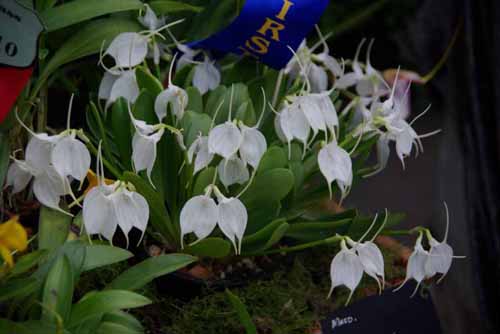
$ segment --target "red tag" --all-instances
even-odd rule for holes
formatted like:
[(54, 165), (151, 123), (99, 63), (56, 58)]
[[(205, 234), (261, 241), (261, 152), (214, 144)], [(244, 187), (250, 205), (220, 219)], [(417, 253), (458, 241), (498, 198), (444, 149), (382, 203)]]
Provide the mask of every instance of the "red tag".
[(33, 71), (33, 67), (26, 68), (22, 69), (18, 68), (0, 67), (0, 123), (2, 123), (8, 113), (14, 104), (17, 98), (27, 83)]

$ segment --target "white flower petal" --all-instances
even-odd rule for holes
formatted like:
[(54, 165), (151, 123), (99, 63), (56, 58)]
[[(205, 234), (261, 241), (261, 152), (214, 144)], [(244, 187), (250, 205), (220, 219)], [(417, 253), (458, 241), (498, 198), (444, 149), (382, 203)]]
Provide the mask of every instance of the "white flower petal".
[(14, 194), (19, 192), (26, 188), (32, 177), (32, 174), (24, 161), (19, 161), (15, 160), (10, 166), (7, 172), (6, 183), (5, 187), (12, 186), (12, 193)]
[(185, 109), (188, 103), (188, 96), (185, 90), (174, 85), (170, 84), (168, 88), (158, 95), (155, 101), (155, 112), (157, 116), (160, 123), (167, 114), (167, 108), (170, 103), (172, 112), (176, 116), (177, 120), (181, 120), (184, 114)]
[(147, 172), (148, 177), (151, 181), (151, 173), (154, 166), (156, 160), (157, 150), (157, 144), (161, 139), (165, 129), (161, 129), (154, 134), (147, 136), (143, 135), (139, 132), (135, 132), (132, 142), (132, 160), (135, 168), (137, 172), (144, 170), (148, 171)]
[(229, 159), (222, 159), (217, 168), (218, 172), (219, 178), (222, 183), (226, 188), (234, 184), (243, 184), (249, 180), (249, 172), (245, 163), (240, 159), (236, 157)]
[(338, 78), (335, 82), (334, 87), (338, 89), (345, 89), (349, 87), (353, 86), (358, 82), (359, 78), (359, 77), (356, 73), (352, 72), (350, 72)]
[(137, 98), (139, 94), (139, 88), (136, 81), (135, 72), (133, 71), (128, 71), (122, 73), (116, 80), (112, 86), (108, 101), (108, 105), (111, 103), (115, 102), (118, 98), (122, 97), (130, 103), (134, 103)]
[(63, 195), (67, 194), (69, 186), (65, 184), (68, 181), (50, 168), (45, 172), (36, 176), (33, 183), (33, 192), (38, 201), (44, 205), (50, 208), (57, 210), (61, 210), (59, 206), (60, 198)]
[(205, 58), (204, 62), (200, 64), (196, 65), (193, 78), (193, 86), (199, 90), (202, 95), (208, 91), (213, 90), (219, 86), (221, 80), (221, 76), (219, 71), (209, 59)]
[(117, 223), (115, 216), (114, 208), (111, 201), (108, 197), (113, 191), (113, 187), (111, 186), (103, 185), (92, 188), (87, 194), (84, 199), (82, 212), (83, 214), (83, 222), (87, 235), (100, 234), (104, 231), (104, 235), (106, 239), (111, 240), (116, 229)]
[(330, 273), (332, 283), (331, 292), (335, 287), (343, 285), (347, 287), (352, 293), (359, 284), (363, 275), (363, 266), (358, 256), (351, 250), (344, 249), (340, 251), (334, 258), (331, 263)]
[(185, 234), (193, 232), (200, 239), (206, 238), (213, 230), (216, 227), (218, 218), (218, 210), (215, 201), (209, 197), (204, 195), (199, 195), (188, 200), (182, 209), (180, 214), (181, 240)]
[(450, 268), (452, 263), (453, 257), (453, 249), (447, 243), (437, 243), (431, 246), (431, 247), (427, 261), (425, 265), (426, 271), (427, 276), (433, 276), (437, 273), (441, 274), (446, 275)]
[(67, 136), (57, 142), (52, 151), (51, 159), (53, 167), (60, 175), (65, 177), (70, 176), (80, 181), (84, 180), (90, 167), (91, 159), (89, 151), (82, 142), (71, 136)]
[(310, 130), (310, 126), (307, 119), (302, 111), (293, 105), (288, 108), (283, 109), (280, 114), (280, 124), (284, 134), (288, 142), (295, 138), (302, 142), (302, 143), (306, 144), (309, 136)]
[[(222, 231), (233, 244), (237, 255), (241, 249), (241, 244), (248, 220), (248, 214), (246, 208), (240, 200), (236, 198), (230, 198), (228, 199), (224, 199), (218, 203), (218, 225)], [(238, 241), (238, 247), (236, 244), (236, 238)]]
[[(277, 113), (274, 119), (274, 125), (275, 131), (278, 137), (281, 141), (285, 143), (288, 141), (283, 130), (281, 126), (281, 113), (278, 114)], [(290, 141), (293, 139), (290, 134)]]
[(148, 49), (147, 45), (148, 41), (148, 37), (132, 32), (126, 32), (118, 35), (111, 43), (105, 53), (105, 55), (109, 55), (114, 58), (117, 67), (124, 68), (133, 67), (142, 63), (146, 57)]
[(243, 161), (251, 166), (256, 169), (262, 157), (267, 149), (267, 143), (265, 138), (263, 135), (258, 129), (247, 127), (243, 125), (242, 130), (243, 139), (239, 151), (240, 155)]
[(384, 278), (384, 261), (382, 253), (375, 243), (368, 241), (360, 244), (357, 244), (355, 249), (358, 253), (359, 258), (363, 266), (364, 270), (368, 275), (377, 279), (377, 276)]
[(228, 159), (234, 155), (238, 150), (241, 144), (243, 137), (240, 131), (236, 125), (229, 121), (213, 128), (210, 132), (208, 138), (208, 142), (209, 152), (219, 155), (226, 159)]
[(117, 75), (107, 72), (105, 72), (98, 89), (98, 98), (101, 99), (108, 100), (110, 97), (111, 91), (113, 86), (115, 82), (119, 77), (119, 75)]
[(26, 154), (25, 152), (26, 162), (29, 166), (37, 171), (42, 172), (50, 167), (51, 161), (51, 153), (54, 146), (59, 137), (51, 136), (53, 137), (44, 136), (40, 136), (41, 134), (36, 135), (38, 136), (33, 136), (30, 140), (26, 148)]
[(332, 142), (321, 149), (318, 155), (318, 164), (321, 172), (327, 181), (329, 185), (337, 179), (339, 186), (349, 187), (351, 185), (353, 176), (352, 169), (352, 162), (348, 153), (334, 142)]
[(126, 189), (122, 189), (110, 196), (113, 204), (118, 224), (126, 236), (134, 226), (144, 232), (146, 228), (149, 217), (149, 208), (145, 199), (140, 195), (134, 192), (132, 192)]
[(311, 85), (311, 91), (314, 93), (318, 93), (323, 92), (327, 90), (328, 82), (328, 77), (326, 71), (321, 67), (313, 63), (312, 62), (309, 66), (308, 78)]
[(325, 131), (326, 127), (325, 120), (323, 114), (318, 106), (315, 98), (311, 96), (302, 96), (297, 99), (297, 104), (298, 106), (305, 116), (315, 135), (319, 131)]

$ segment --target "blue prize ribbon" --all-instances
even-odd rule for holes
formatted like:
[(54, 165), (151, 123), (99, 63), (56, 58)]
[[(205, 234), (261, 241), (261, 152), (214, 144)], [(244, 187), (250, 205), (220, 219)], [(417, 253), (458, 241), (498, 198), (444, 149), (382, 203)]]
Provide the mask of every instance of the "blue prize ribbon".
[(285, 67), (293, 55), (289, 48), (296, 49), (318, 21), (328, 5), (328, 0), (246, 0), (239, 16), (226, 28), (203, 40), (193, 42), (187, 45), (194, 49), (202, 48), (220, 54), (231, 53), (253, 57), (273, 68), (278, 69)]

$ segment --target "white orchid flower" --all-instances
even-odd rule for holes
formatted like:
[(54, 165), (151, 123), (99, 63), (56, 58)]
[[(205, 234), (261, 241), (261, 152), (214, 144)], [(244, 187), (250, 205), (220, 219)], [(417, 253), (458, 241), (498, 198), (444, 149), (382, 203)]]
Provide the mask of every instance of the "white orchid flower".
[(302, 111), (306, 118), (313, 132), (313, 136), (315, 137), (319, 131), (326, 131), (326, 124), (324, 116), (316, 100), (313, 96), (306, 95), (296, 97), (294, 104), (296, 104), (298, 109)]
[(114, 73), (106, 72), (104, 75), (99, 87), (98, 96), (99, 98), (107, 101), (106, 106), (107, 107), (113, 103), (119, 98), (122, 97), (129, 103), (134, 103), (139, 95), (139, 88), (136, 80), (135, 71), (132, 70), (126, 71)]
[(240, 147), (243, 140), (243, 136), (239, 128), (233, 123), (235, 122), (227, 121), (225, 123), (215, 126), (209, 133), (208, 137), (208, 141), (209, 153), (216, 154), (228, 160), (236, 154)]
[(90, 154), (86, 146), (76, 138), (76, 133), (73, 132), (60, 139), (54, 146), (51, 153), (51, 161), (53, 166), (57, 173), (63, 177), (67, 177), (70, 176), (82, 183), (85, 178), (90, 167), (91, 159)]
[(310, 126), (308, 120), (301, 109), (299, 109), (295, 103), (284, 107), (276, 117), (275, 124), (276, 131), (279, 135), (281, 133), (288, 145), (289, 151), (289, 159), (291, 156), (291, 144), (292, 140), (296, 139), (302, 143), (304, 148), (304, 153), (306, 152), (310, 130)]
[(195, 196), (187, 201), (183, 207), (180, 214), (181, 240), (181, 247), (183, 247), (183, 240), (184, 236), (190, 233), (194, 233), (197, 237), (199, 241), (210, 235), (217, 225), (218, 218), (219, 214), (216, 202), (210, 197), (211, 192), (211, 188), (209, 187), (204, 195)]
[[(370, 240), (363, 241), (371, 231), (377, 221), (378, 214), (376, 214), (370, 226), (361, 238), (356, 242), (348, 237), (346, 237), (347, 242), (356, 252), (363, 266), (364, 272), (371, 277), (376, 280), (379, 288), (379, 292), (381, 293), (385, 284), (384, 261), (382, 253), (379, 248), (374, 242), (375, 239), (385, 226), (388, 219), (388, 211), (386, 210), (385, 218), (378, 230)], [(382, 284), (380, 283), (380, 279), (382, 280)]]
[(235, 250), (235, 254), (241, 254), (241, 244), (246, 229), (248, 218), (247, 210), (243, 203), (236, 197), (227, 198), (219, 191), (217, 187), (213, 187), (217, 197), (218, 205), (217, 204), (218, 212), (218, 226), (224, 234), (232, 243)]
[(169, 83), (168, 87), (157, 96), (154, 106), (155, 112), (160, 122), (164, 119), (167, 114), (167, 109), (169, 105), (172, 112), (175, 117), (177, 122), (182, 119), (186, 108), (188, 104), (188, 96), (185, 90), (173, 84), (172, 77), (173, 68), (175, 63), (175, 55), (171, 63), (169, 71), (168, 83)]
[(401, 285), (393, 291), (397, 291), (403, 287), (409, 280), (413, 279), (418, 283), (412, 295), (412, 296), (417, 292), (420, 285), (423, 280), (430, 277), (428, 272), (426, 270), (426, 264), (428, 260), (429, 256), (429, 252), (424, 249), (422, 245), (422, 233), (420, 232), (415, 245), (414, 250), (408, 259), (407, 270), (405, 279)]
[(336, 181), (339, 188), (340, 188), (342, 195), (342, 200), (346, 196), (351, 186), (353, 178), (352, 163), (349, 153), (342, 148), (334, 141), (326, 145), (319, 151), (318, 158), (318, 163), (320, 170), (327, 182), (330, 195), (330, 199), (332, 196), (332, 190), (331, 186), (332, 182)]
[(366, 57), (366, 64), (364, 70), (363, 70), (359, 61), (359, 56), (366, 39), (363, 39), (358, 46), (352, 65), (352, 72), (344, 73), (336, 80), (334, 87), (340, 89), (346, 89), (354, 85), (358, 95), (363, 96), (378, 96), (386, 93), (388, 85), (387, 84), (380, 73), (374, 69), (371, 64), (370, 55), (374, 40), (372, 39), (368, 45)]
[(133, 32), (125, 32), (117, 35), (110, 44), (104, 54), (105, 55), (110, 55), (115, 61), (115, 67), (120, 68), (129, 68), (134, 67), (142, 63), (145, 59), (148, 52), (148, 36)]
[(98, 181), (98, 185), (90, 190), (84, 197), (83, 208), (83, 222), (87, 235), (99, 234), (111, 242), (118, 226), (122, 230), (126, 238), (128, 248), (128, 234), (133, 227), (139, 229), (142, 233), (139, 244), (146, 230), (149, 217), (149, 206), (143, 196), (136, 192), (133, 186), (127, 183), (121, 181), (117, 181), (111, 185), (107, 185), (104, 181), (104, 170), (99, 146), (96, 171)]
[(437, 282), (439, 284), (444, 278), (448, 272), (451, 266), (453, 258), (465, 258), (462, 256), (454, 256), (454, 252), (452, 247), (447, 243), (449, 228), (449, 214), (448, 207), (446, 203), (444, 203), (446, 215), (446, 228), (444, 237), (442, 242), (439, 242), (435, 239), (433, 237), (427, 229), (426, 231), (429, 242), (430, 248), (429, 252), (429, 256), (425, 265), (425, 270), (429, 276), (433, 276), (437, 274), (441, 274), (441, 276)]
[[(317, 31), (320, 35), (321, 43), (309, 49), (306, 44), (306, 40), (303, 41), (296, 52), (296, 55), (290, 61), (285, 68), (284, 73), (290, 75), (291, 79), (296, 79), (300, 74), (309, 84), (312, 93), (320, 93), (326, 91), (328, 88), (328, 83), (329, 73), (335, 77), (342, 75), (343, 71), (340, 65), (336, 59), (329, 55), (329, 49), (319, 30)], [(314, 50), (323, 44), (324, 50), (320, 53), (315, 55)]]
[(241, 133), (243, 138), (241, 144), (239, 148), (239, 153), (243, 161), (251, 166), (255, 169), (257, 168), (259, 164), (262, 157), (267, 149), (267, 143), (266, 139), (263, 134), (259, 131), (257, 127), (248, 127), (243, 124), (240, 124)]
[(193, 79), (193, 86), (197, 88), (200, 92), (203, 95), (210, 90), (213, 90), (219, 86), (221, 81), (221, 75), (218, 69), (215, 66), (213, 61), (212, 63), (206, 55), (203, 62), (195, 66), (194, 74)]
[(230, 186), (234, 184), (243, 184), (248, 181), (250, 177), (249, 172), (246, 166), (245, 162), (236, 156), (229, 159), (225, 159), (221, 160), (219, 164), (217, 169), (220, 180), (226, 189)]
[(341, 249), (332, 260), (330, 269), (331, 283), (331, 287), (327, 297), (329, 298), (336, 287), (344, 285), (346, 287), (351, 291), (346, 302), (346, 306), (349, 303), (356, 288), (359, 284), (362, 278), (364, 269), (360, 259), (353, 249), (348, 249), (345, 240), (342, 238), (341, 245)]
[[(146, 9), (143, 16), (138, 17), (139, 22), (144, 26), (150, 31), (155, 31), (160, 30), (164, 26), (166, 22), (166, 18), (164, 16), (158, 17), (149, 5), (145, 4)], [(158, 65), (160, 61), (160, 57), (164, 52), (165, 49), (168, 49), (166, 45), (163, 43), (156, 41), (154, 37), (152, 39), (151, 46), (152, 50), (148, 50), (147, 58), (153, 58), (155, 64)]]
[(201, 170), (207, 167), (213, 159), (214, 155), (209, 152), (208, 143), (208, 136), (202, 136), (200, 135), (191, 145), (188, 150), (187, 155), (188, 153), (188, 161), (191, 165), (194, 157), (194, 167), (193, 174), (197, 173)]

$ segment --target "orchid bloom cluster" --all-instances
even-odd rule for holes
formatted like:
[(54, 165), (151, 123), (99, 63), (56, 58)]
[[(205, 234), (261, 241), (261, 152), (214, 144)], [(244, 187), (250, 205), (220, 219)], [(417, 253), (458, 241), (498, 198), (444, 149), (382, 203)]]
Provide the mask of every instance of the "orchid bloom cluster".
[[(226, 198), (215, 185), (211, 185), (206, 188), (204, 195), (196, 196), (187, 201), (180, 213), (181, 239), (181, 244), (183, 244), (183, 239), (186, 234), (190, 233), (194, 233), (198, 238), (197, 242), (205, 238), (210, 235), (217, 225), (223, 233), (232, 243), (236, 254), (241, 254), (241, 244), (248, 220), (248, 215), (247, 210), (243, 203), (236, 197)], [(211, 198), (212, 192), (216, 195), (217, 203)]]
[(104, 169), (99, 146), (99, 150), (96, 163), (97, 185), (88, 191), (84, 198), (83, 207), (83, 221), (86, 233), (89, 236), (97, 234), (102, 236), (111, 242), (119, 226), (128, 242), (128, 235), (134, 226), (142, 232), (141, 240), (146, 230), (149, 218), (149, 207), (147, 202), (143, 196), (135, 191), (134, 185), (118, 180), (110, 184), (106, 183), (104, 177)]
[[(437, 283), (441, 282), (448, 272), (451, 266), (453, 258), (465, 258), (462, 256), (455, 256), (452, 247), (447, 243), (449, 228), (449, 213), (447, 204), (444, 203), (446, 215), (446, 228), (443, 241), (439, 242), (432, 235), (428, 229), (419, 229), (414, 250), (408, 260), (406, 277), (404, 281), (398, 289), (405, 285), (409, 280), (413, 279), (418, 283), (414, 293), (415, 293), (423, 280), (431, 278), (438, 274), (442, 276), (438, 279)], [(425, 250), (422, 243), (424, 232), (430, 247), (430, 250)]]
[(33, 192), (38, 201), (44, 205), (56, 210), (65, 212), (60, 207), (60, 198), (66, 195), (73, 195), (70, 185), (74, 179), (83, 182), (90, 166), (91, 158), (88, 150), (84, 143), (76, 137), (89, 141), (81, 130), (70, 129), (71, 100), (68, 115), (67, 129), (58, 135), (50, 135), (46, 133), (35, 133), (18, 119), (20, 123), (32, 136), (26, 148), (24, 160), (19, 160), (13, 157), (13, 162), (9, 168), (7, 176), (6, 186), (12, 186), (12, 193), (18, 193), (27, 187), (31, 180)]
[[(218, 228), (233, 246), (235, 255), (242, 254), (242, 243), (249, 218), (248, 211), (241, 196), (251, 185), (264, 155), (268, 150), (268, 140), (260, 129), (267, 110), (266, 95), (263, 89), (263, 109), (256, 124), (252, 126), (232, 116), (234, 86), (232, 87), (227, 120), (219, 124), (215, 124), (224, 99), (212, 113), (211, 124), (191, 142), (186, 143), (182, 128), (190, 101), (188, 91), (173, 83), (174, 72), (190, 64), (194, 65), (191, 85), (197, 88), (201, 102), (208, 92), (220, 86), (221, 73), (208, 54), (178, 42), (168, 28), (181, 21), (166, 24), (166, 19), (155, 14), (148, 5), (139, 20), (147, 29), (142, 32), (127, 32), (118, 34), (101, 54), (99, 63), (106, 71), (99, 87), (98, 98), (106, 103), (103, 114), (109, 112), (108, 107), (122, 97), (127, 102), (131, 133), (131, 150), (130, 165), (135, 173), (144, 172), (152, 188), (156, 189), (155, 176), (158, 144), (167, 136), (173, 135), (179, 147), (174, 147), (183, 162), (178, 173), (188, 179), (183, 185), (185, 189), (173, 188), (184, 197), (165, 211), (176, 215), (173, 220), (181, 229), (174, 229), (176, 242), (180, 239), (181, 248), (192, 233), (197, 239), (187, 244), (188, 248), (210, 236)], [(288, 96), (268, 104), (274, 112), (274, 131), (280, 142), (269, 144), (288, 146), (288, 161), (292, 156), (292, 143), (298, 142), (302, 150), (301, 160), (309, 158), (326, 180), (331, 199), (334, 183), (340, 192), (340, 203), (349, 193), (355, 176), (352, 160), (363, 140), (376, 138), (379, 162), (372, 175), (385, 168), (390, 152), (389, 142), (395, 142), (397, 155), (403, 164), (415, 145), (417, 153), (423, 150), (420, 139), (436, 133), (418, 135), (411, 126), (427, 109), (410, 123), (406, 122), (408, 86), (402, 93), (398, 86), (399, 68), (391, 85), (384, 80), (383, 75), (371, 65), (370, 57), (373, 41), (368, 44), (365, 65), (358, 60), (365, 41), (361, 42), (352, 61), (339, 61), (333, 57), (319, 29), (320, 42), (310, 48), (303, 42), (279, 77), (288, 79)], [(22, 191), (33, 178), (33, 193), (43, 205), (60, 210), (60, 198), (70, 194), (78, 205), (70, 184), (75, 179), (82, 183), (90, 171), (91, 158), (86, 145), (90, 142), (81, 130), (70, 129), (68, 115), (68, 128), (59, 135), (35, 134), (25, 126), (32, 135), (25, 152), (25, 160), (14, 159), (7, 176), (7, 186), (13, 186), (13, 193)], [(99, 143), (96, 159), (95, 184), (83, 194), (83, 225), (88, 236), (99, 235), (111, 242), (119, 226), (126, 238), (134, 227), (145, 234), (150, 216), (150, 208), (145, 198), (137, 192), (133, 184), (120, 180), (112, 181), (105, 179), (104, 166), (106, 162)], [(385, 284), (384, 259), (374, 240), (384, 227), (388, 216), (386, 211), (386, 219), (370, 240), (366, 240), (378, 217), (358, 242), (347, 236), (337, 236), (341, 249), (331, 262), (331, 295), (335, 288), (344, 285), (350, 290), (349, 301), (365, 273), (376, 281), (381, 292)], [(422, 229), (409, 262), (406, 281), (414, 278), (418, 283), (439, 273), (444, 276), (450, 267), (454, 252), (446, 241), (437, 242), (427, 230)], [(157, 67), (162, 59), (170, 62), (166, 87), (159, 88), (150, 109), (154, 120), (146, 122), (135, 115), (132, 108), (140, 94), (135, 70), (140, 66), (147, 66), (146, 58), (151, 58)], [(206, 181), (195, 196), (187, 190), (211, 164), (216, 166), (211, 184)], [(339, 112), (341, 105), (332, 97), (338, 93), (346, 95), (352, 100)], [(160, 31), (166, 31), (175, 45), (175, 50), (169, 50)], [(421, 244), (425, 232), (431, 249), (425, 250)], [(107, 67), (105, 57), (113, 59), (113, 66)], [(217, 179), (224, 186), (225, 194), (217, 187)], [(324, 50), (315, 53), (320, 46)]]

